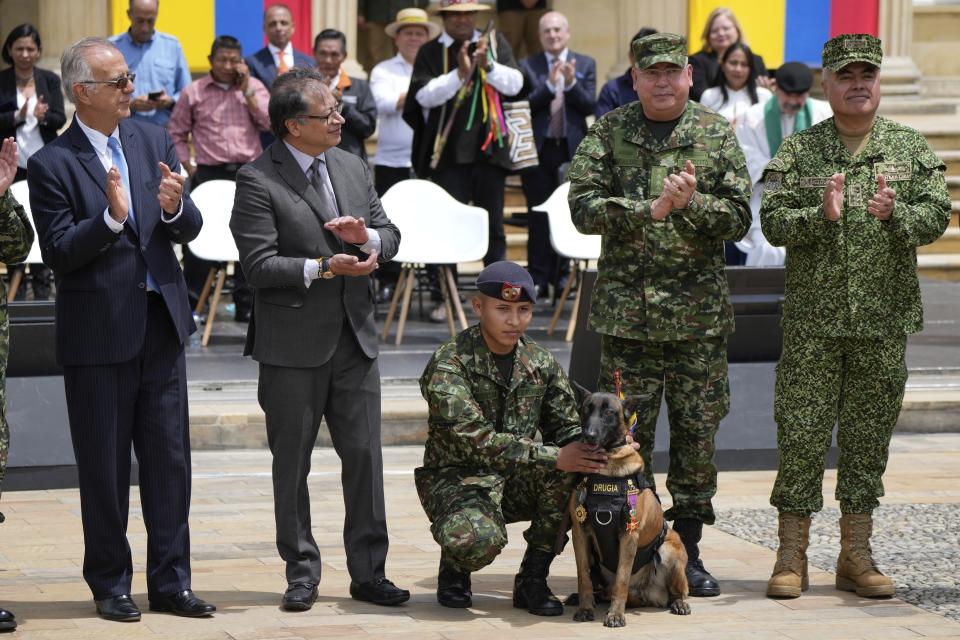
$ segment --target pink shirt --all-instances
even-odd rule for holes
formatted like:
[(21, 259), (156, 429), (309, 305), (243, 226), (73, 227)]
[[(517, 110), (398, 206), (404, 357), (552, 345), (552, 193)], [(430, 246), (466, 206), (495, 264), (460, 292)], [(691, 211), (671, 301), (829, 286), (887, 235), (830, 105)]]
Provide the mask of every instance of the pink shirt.
[(249, 109), (239, 87), (222, 88), (209, 75), (191, 83), (181, 93), (167, 125), (168, 130), (174, 142), (181, 165), (187, 163), (190, 157), (188, 141), (191, 136), (197, 165), (216, 165), (230, 163), (246, 163), (258, 157), (262, 151), (259, 132), (269, 130), (268, 102), (270, 94), (260, 80), (250, 77), (248, 86), (254, 90), (257, 107), (255, 114)]

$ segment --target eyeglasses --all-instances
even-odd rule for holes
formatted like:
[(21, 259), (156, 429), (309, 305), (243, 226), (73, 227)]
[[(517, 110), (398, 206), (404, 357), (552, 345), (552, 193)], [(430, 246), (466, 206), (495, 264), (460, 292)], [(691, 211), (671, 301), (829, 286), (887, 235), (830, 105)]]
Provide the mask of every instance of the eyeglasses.
[(661, 78), (665, 78), (671, 82), (678, 80), (686, 69), (682, 68), (671, 68), (666, 70), (646, 69), (640, 70), (640, 74), (641, 78), (648, 82), (659, 82)]
[(136, 75), (135, 73), (129, 73), (111, 80), (101, 81), (91, 80), (79, 81), (78, 84), (103, 84), (112, 86), (122, 91), (130, 84), (134, 82)]
[(322, 115), (303, 114), (295, 117), (302, 118), (314, 119), (322, 121), (328, 120), (335, 114), (339, 115), (342, 114), (344, 104), (342, 101), (338, 101), (333, 109), (329, 113)]

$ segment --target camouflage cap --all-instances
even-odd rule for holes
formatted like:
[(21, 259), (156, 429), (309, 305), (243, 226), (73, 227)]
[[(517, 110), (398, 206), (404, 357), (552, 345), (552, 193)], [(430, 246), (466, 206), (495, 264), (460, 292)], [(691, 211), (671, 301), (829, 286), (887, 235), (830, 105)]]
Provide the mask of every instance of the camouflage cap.
[(869, 34), (842, 34), (831, 39), (824, 44), (822, 55), (822, 68), (835, 72), (850, 64), (857, 62), (869, 63), (877, 67), (881, 67), (882, 57), (881, 40)]
[(686, 38), (680, 35), (665, 33), (657, 33), (637, 39), (632, 42), (632, 49), (636, 66), (640, 69), (644, 69), (661, 62), (667, 62), (682, 67), (686, 66), (688, 59)]
[(493, 298), (510, 302), (519, 302), (523, 301), (536, 302), (536, 289), (532, 278), (526, 269), (513, 262), (507, 261), (500, 261), (491, 264), (483, 269), (477, 277), (476, 284), (479, 291), (485, 295)]

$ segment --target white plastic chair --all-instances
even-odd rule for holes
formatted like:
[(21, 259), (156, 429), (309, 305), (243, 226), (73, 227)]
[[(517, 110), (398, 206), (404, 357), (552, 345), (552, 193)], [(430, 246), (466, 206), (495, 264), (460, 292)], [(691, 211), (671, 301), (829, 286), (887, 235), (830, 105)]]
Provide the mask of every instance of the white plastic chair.
[[(11, 193), (14, 197), (23, 207), (28, 217), (32, 219), (29, 197), (29, 192), (28, 183), (25, 179), (11, 184), (10, 189)], [(21, 263), (28, 266), (32, 264), (42, 264), (42, 258), (40, 250), (39, 239), (35, 233), (32, 245), (26, 259)], [(11, 274), (10, 284), (8, 294), (8, 302), (13, 301), (22, 282), (24, 271), (18, 269)]]
[(381, 336), (386, 340), (399, 303), (401, 307), (396, 340), (397, 346), (401, 343), (412, 294), (416, 284), (416, 269), (421, 266), (438, 265), (440, 285), (446, 308), (448, 327), (452, 337), (456, 332), (453, 315), (455, 311), (463, 329), (468, 327), (454, 277), (448, 265), (481, 260), (487, 252), (489, 238), (488, 215), (485, 209), (460, 203), (439, 186), (429, 181), (410, 179), (397, 183), (386, 192), (381, 200), (387, 215), (402, 233), (398, 252), (393, 260), (403, 265)]
[[(547, 334), (552, 335), (570, 293), (571, 288), (575, 280), (579, 282), (582, 271), (590, 261), (599, 259), (601, 251), (601, 236), (581, 234), (572, 222), (568, 201), (570, 182), (565, 182), (558, 187), (545, 202), (531, 209), (547, 213), (549, 224), (551, 244), (558, 255), (564, 258), (573, 260), (573, 270), (557, 303)], [(568, 343), (572, 340), (578, 314), (582, 288), (578, 284), (577, 291), (565, 338)]]
[(229, 226), (235, 195), (235, 182), (227, 180), (211, 180), (201, 184), (191, 192), (191, 198), (202, 214), (203, 224), (198, 237), (189, 243), (190, 251), (198, 258), (216, 263), (210, 270), (201, 292), (195, 312), (199, 313), (203, 310), (215, 278), (216, 282), (201, 342), (205, 348), (208, 344), (227, 272), (228, 265), (239, 262), (239, 253)]

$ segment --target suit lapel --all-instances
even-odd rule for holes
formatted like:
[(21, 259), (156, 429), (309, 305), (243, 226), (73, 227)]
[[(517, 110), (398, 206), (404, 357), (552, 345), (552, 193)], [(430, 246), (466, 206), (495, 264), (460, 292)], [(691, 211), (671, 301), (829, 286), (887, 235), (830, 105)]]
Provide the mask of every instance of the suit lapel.
[(135, 224), (131, 228), (146, 244), (154, 225), (147, 213), (147, 209), (143, 200), (144, 187), (149, 174), (142, 165), (143, 159), (140, 143), (133, 131), (125, 126), (122, 120), (119, 127), (119, 135), (125, 159), (127, 164), (130, 189), (132, 193), (128, 194), (133, 204), (135, 220)]
[(80, 127), (76, 120), (76, 115), (66, 134), (69, 138), (75, 149), (77, 157), (81, 165), (91, 177), (93, 183), (106, 195), (106, 173), (100, 160), (86, 135)]
[[(331, 248), (340, 246), (339, 240), (330, 232), (323, 228), (324, 223), (333, 217), (333, 213), (324, 213), (319, 196), (316, 191), (307, 179), (305, 174), (282, 140), (277, 139), (271, 146), (271, 156), (279, 174), (298, 198), (306, 202), (317, 219), (323, 231), (327, 243)], [(329, 154), (327, 158), (329, 172)]]

